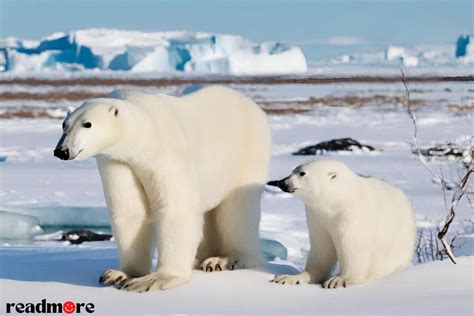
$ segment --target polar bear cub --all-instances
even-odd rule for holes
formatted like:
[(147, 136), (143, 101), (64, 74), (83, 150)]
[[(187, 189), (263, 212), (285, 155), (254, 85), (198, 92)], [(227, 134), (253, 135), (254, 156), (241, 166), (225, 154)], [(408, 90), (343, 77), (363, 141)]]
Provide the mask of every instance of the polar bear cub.
[[(64, 160), (79, 160), (96, 156), (120, 259), (120, 270), (108, 270), (100, 277), (100, 282), (106, 284), (120, 284), (120, 289), (139, 292), (172, 288), (189, 281), (193, 266), (209, 272), (227, 269), (256, 267), (262, 261), (259, 246), (260, 199), (266, 181), (270, 157), (270, 131), (264, 112), (253, 101), (234, 90), (221, 87), (208, 87), (183, 97), (176, 97), (160, 94), (154, 95), (137, 92), (118, 91), (105, 98), (89, 100), (63, 120), (63, 133), (54, 152), (55, 156)], [(153, 252), (156, 245), (159, 261), (156, 270), (150, 273)]]
[[(278, 181), (269, 181), (269, 185), (277, 186), (286, 192), (293, 193), (304, 200), (311, 247), (304, 272), (297, 275), (276, 275), (272, 281), (281, 284), (321, 283), (324, 288), (345, 287), (350, 284), (359, 284), (383, 277), (411, 263), (416, 233), (414, 214), (410, 202), (401, 190), (379, 179), (359, 176), (341, 162), (333, 160), (322, 160), (307, 163), (298, 167), (287, 177)], [(331, 278), (331, 272), (339, 262), (339, 273)]]

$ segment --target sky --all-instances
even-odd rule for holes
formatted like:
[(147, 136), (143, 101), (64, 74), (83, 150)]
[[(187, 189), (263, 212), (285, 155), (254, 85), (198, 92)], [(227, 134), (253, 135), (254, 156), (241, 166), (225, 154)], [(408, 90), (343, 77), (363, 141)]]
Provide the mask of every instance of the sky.
[(460, 34), (473, 33), (473, 0), (467, 0), (313, 0), (274, 0), (228, 0), (217, 1), (207, 0), (197, 1), (185, 0), (165, 1), (137, 0), (133, 1), (115, 0), (0, 0), (0, 37), (12, 36), (31, 39), (36, 39), (55, 32), (98, 27), (152, 31), (183, 30), (238, 34), (255, 41), (273, 40), (293, 43), (302, 47), (306, 54), (311, 54), (317, 57), (327, 57), (345, 52), (380, 48), (389, 45), (413, 46), (418, 44), (453, 45)]

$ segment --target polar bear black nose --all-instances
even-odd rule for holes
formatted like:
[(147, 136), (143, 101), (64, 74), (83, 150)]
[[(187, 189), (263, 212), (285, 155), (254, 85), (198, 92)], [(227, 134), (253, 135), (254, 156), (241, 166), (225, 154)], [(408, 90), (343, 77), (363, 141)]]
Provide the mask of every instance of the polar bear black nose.
[(62, 148), (56, 148), (54, 151), (54, 156), (55, 156), (62, 160), (68, 160), (69, 158), (69, 150), (67, 147), (66, 149)]
[(289, 177), (288, 177), (281, 180), (277, 180), (269, 181), (267, 184), (267, 185), (279, 187), (282, 191), (292, 193), (295, 191), (288, 185), (287, 181)]

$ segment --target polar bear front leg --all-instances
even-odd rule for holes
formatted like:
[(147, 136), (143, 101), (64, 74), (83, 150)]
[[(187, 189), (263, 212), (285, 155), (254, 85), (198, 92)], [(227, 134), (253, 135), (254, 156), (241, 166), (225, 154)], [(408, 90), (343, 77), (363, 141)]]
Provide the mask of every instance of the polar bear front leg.
[(99, 282), (106, 285), (117, 284), (130, 277), (137, 277), (145, 275), (150, 272), (153, 249), (153, 227), (147, 217), (149, 212), (147, 200), (140, 182), (129, 166), (123, 163), (100, 156), (98, 156), (97, 161), (102, 181), (105, 197), (109, 211), (113, 235), (118, 249), (120, 261), (120, 270), (110, 269), (104, 272), (99, 278)]
[(199, 190), (197, 184), (197, 179), (194, 175), (193, 171), (186, 163), (179, 164), (179, 160), (173, 159), (173, 165), (167, 168), (165, 164), (154, 167), (158, 170), (171, 172), (171, 174), (164, 173), (159, 175), (152, 174), (148, 180), (148, 184), (145, 188), (151, 209), (156, 210), (154, 215), (156, 219), (155, 224), (157, 237), (158, 263), (156, 271), (141, 278), (129, 279), (121, 283), (120, 288), (127, 291), (143, 292), (155, 290), (163, 290), (175, 287), (188, 282), (190, 280), (193, 266), (199, 244), (202, 238), (204, 218), (204, 212), (200, 208)]
[(371, 262), (370, 248), (372, 239), (363, 233), (356, 231), (350, 227), (344, 227), (344, 234), (340, 233), (334, 234), (334, 242), (337, 254), (340, 269), (338, 275), (331, 277), (322, 283), (323, 288), (333, 289), (334, 288), (346, 287), (352, 284), (357, 284), (366, 282), (369, 278), (369, 273)]
[(310, 246), (311, 246), (306, 264), (305, 271), (297, 275), (277, 275), (270, 281), (280, 284), (295, 284), (312, 283), (316, 284), (325, 281), (329, 277), (331, 272), (337, 261), (336, 250), (332, 238), (324, 225), (320, 223), (319, 219), (315, 218), (313, 213), (308, 209), (306, 210), (310, 240)]
[(199, 243), (202, 236), (202, 226), (203, 220), (201, 216), (187, 212), (183, 213), (167, 210), (159, 218), (157, 224), (157, 238), (159, 262), (156, 271), (140, 278), (128, 279), (121, 284), (121, 289), (128, 291), (143, 292), (157, 290), (164, 290), (178, 286), (187, 283), (190, 279), (194, 261)]

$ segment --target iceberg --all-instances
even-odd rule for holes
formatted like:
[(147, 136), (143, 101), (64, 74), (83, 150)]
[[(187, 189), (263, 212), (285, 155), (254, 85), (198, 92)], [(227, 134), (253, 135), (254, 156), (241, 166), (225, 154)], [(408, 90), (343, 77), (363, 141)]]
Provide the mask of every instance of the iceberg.
[(283, 260), (287, 260), (288, 258), (288, 251), (284, 245), (278, 241), (270, 239), (261, 239), (260, 241), (260, 245), (262, 252), (264, 256), (267, 261), (273, 261), (279, 259)]
[(456, 42), (455, 57), (467, 62), (474, 62), (474, 43), (472, 43), (472, 35), (461, 35)]
[(454, 66), (462, 66), (474, 63), (474, 52), (473, 35), (461, 35), (457, 39), (453, 54), (453, 45), (431, 45), (425, 44), (412, 47), (388, 46), (382, 50), (378, 50), (362, 52), (358, 52), (351, 55), (347, 54), (343, 54), (336, 58), (330, 59), (328, 63), (337, 64), (381, 65), (389, 65), (410, 67), (425, 66), (437, 66), (441, 65)]
[(146, 32), (105, 29), (89, 29), (63, 33), (56, 33), (37, 41), (8, 38), (0, 40), (0, 70), (11, 72), (28, 72), (57, 71), (64, 72), (88, 70), (99, 71), (120, 71), (166, 73), (189, 73), (235, 75), (276, 75), (304, 73), (308, 69), (305, 57), (299, 47), (276, 42), (253, 43), (239, 35), (214, 34), (198, 32)]
[(418, 65), (418, 58), (414, 56), (410, 56), (403, 47), (391, 46), (386, 49), (385, 53), (386, 59), (389, 62), (394, 62), (398, 61), (402, 62), (403, 65), (409, 67), (413, 67)]
[(43, 233), (43, 229), (39, 225), (39, 221), (36, 217), (31, 216), (0, 211), (0, 240), (27, 239), (32, 239), (36, 235)]

